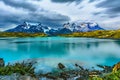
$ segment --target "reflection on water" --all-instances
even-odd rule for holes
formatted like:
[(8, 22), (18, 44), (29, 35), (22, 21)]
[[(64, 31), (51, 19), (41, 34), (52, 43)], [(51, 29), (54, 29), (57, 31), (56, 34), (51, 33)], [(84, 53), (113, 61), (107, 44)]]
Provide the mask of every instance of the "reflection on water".
[(42, 58), (47, 59), (51, 58), (52, 59), (50, 62), (50, 63), (54, 62), (52, 63), (63, 61), (67, 61), (71, 62), (73, 61), (78, 62), (76, 61), (86, 63), (92, 65), (99, 64), (103, 64), (112, 65), (117, 62), (120, 61), (120, 42), (119, 40), (101, 39), (83, 38), (72, 38), (54, 37), (49, 37), (39, 38), (35, 37), (37, 38), (1, 38), (0, 41), (0, 57), (4, 58), (6, 62), (10, 62), (14, 61), (37, 58), (44, 59)]

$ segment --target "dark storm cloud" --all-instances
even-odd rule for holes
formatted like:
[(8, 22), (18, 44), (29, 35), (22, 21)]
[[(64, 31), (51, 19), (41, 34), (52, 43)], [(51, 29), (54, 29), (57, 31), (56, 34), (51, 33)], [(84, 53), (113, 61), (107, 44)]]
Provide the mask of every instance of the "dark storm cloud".
[(109, 16), (113, 15), (112, 16), (119, 14), (120, 14), (120, 0), (106, 0), (96, 5), (96, 7), (101, 7), (99, 8), (103, 7), (101, 8), (106, 8), (106, 11), (104, 13), (109, 15)]
[[(50, 0), (53, 2), (63, 3), (70, 2), (70, 3), (75, 2), (79, 4), (81, 2), (85, 0)], [(93, 2), (97, 0), (89, 0), (89, 2)]]
[(107, 13), (114, 14), (115, 13), (116, 14), (120, 14), (120, 6), (116, 7), (110, 8), (107, 10)]
[(70, 2), (79, 1), (77, 0), (50, 0), (53, 2), (57, 2), (61, 3)]
[(97, 12), (93, 13), (93, 15), (98, 15), (102, 13), (100, 12)]
[(114, 18), (120, 16), (118, 15), (109, 15), (109, 18)]
[(25, 1), (21, 0), (0, 0), (3, 2), (7, 5), (10, 6), (17, 8), (21, 8), (31, 10), (33, 11), (36, 10), (37, 6), (32, 4), (33, 3), (29, 3)]
[[(52, 27), (58, 27), (62, 26), (63, 23), (70, 21), (70, 18), (68, 16), (60, 15), (62, 14), (58, 14), (52, 13), (54, 14), (50, 15), (51, 14), (50, 12), (49, 16), (44, 15), (46, 14), (33, 13), (29, 13), (30, 16), (26, 18), (26, 21), (32, 22), (39, 23), (39, 22)], [(49, 13), (49, 12), (48, 11), (48, 13)]]
[(97, 0), (89, 0), (89, 2), (93, 2)]
[[(51, 18), (51, 17), (36, 13), (30, 13), (28, 14), (19, 15), (17, 14), (4, 15), (0, 15), (0, 22), (1, 20), (0, 26), (2, 27), (12, 24), (17, 24), (17, 25), (25, 21), (33, 23), (39, 23), (40, 22), (46, 25), (53, 27), (59, 27), (65, 22), (67, 22), (71, 19), (69, 17), (62, 15), (58, 14), (54, 14), (57, 16), (53, 18)], [(49, 15), (52, 16), (54, 15)]]
[(79, 4), (84, 0), (51, 0), (52, 2), (61, 3), (70, 3), (74, 2), (78, 5)]
[[(67, 22), (71, 19), (69, 17), (64, 15), (53, 12), (51, 12), (40, 7), (37, 7), (35, 4), (33, 7), (33, 4), (28, 2), (26, 2), (22, 0), (20, 2), (20, 3), (16, 1), (18, 0), (0, 0), (7, 6), (9, 6), (15, 9), (15, 11), (10, 10), (8, 9), (7, 11), (1, 8), (0, 13), (1, 11), (0, 16), (0, 27), (7, 27), (12, 24), (17, 24), (17, 25), (25, 21), (33, 23), (38, 23), (40, 22), (46, 25), (54, 27), (58, 26), (58, 27), (62, 25), (65, 22)], [(20, 9), (23, 8), (22, 10)], [(39, 0), (35, 0), (37, 1)], [(26, 10), (27, 8), (27, 12)]]

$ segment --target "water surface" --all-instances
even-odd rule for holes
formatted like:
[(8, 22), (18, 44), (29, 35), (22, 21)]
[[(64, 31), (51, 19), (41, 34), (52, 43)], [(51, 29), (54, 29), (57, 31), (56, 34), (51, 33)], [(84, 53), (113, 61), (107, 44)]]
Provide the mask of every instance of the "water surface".
[(74, 38), (56, 37), (38, 37), (34, 38), (0, 38), (0, 57), (4, 59), (6, 63), (11, 62), (12, 62), (29, 59), (37, 59), (41, 60), (40, 64), (49, 64), (54, 65), (54, 64), (62, 61), (63, 62), (80, 63), (78, 62), (85, 64), (83, 63), (88, 64), (92, 66), (97, 64), (108, 65), (112, 65), (120, 61), (120, 40), (104, 39), (85, 38)]

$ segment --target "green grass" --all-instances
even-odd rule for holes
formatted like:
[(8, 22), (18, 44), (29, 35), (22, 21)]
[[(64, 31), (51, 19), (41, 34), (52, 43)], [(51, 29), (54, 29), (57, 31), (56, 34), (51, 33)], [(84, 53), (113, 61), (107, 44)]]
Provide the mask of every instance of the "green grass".
[(34, 66), (33, 68), (32, 64), (25, 64), (24, 62), (22, 63), (16, 63), (12, 65), (9, 65), (9, 64), (5, 66), (1, 67), (0, 68), (0, 75), (10, 75), (14, 73), (18, 73), (22, 75), (28, 74), (29, 75), (34, 77), (35, 75), (34, 70)]
[(92, 77), (88, 79), (91, 80), (120, 80), (120, 70), (116, 71), (118, 72), (112, 72), (108, 74), (103, 76), (104, 77)]
[[(56, 35), (56, 36), (71, 37), (81, 37), (96, 38), (107, 38), (116, 39), (120, 39), (120, 30), (96, 30), (98, 31), (84, 32), (76, 32), (69, 34), (64, 34)], [(27, 33), (13, 32), (0, 32), (0, 37), (45, 37), (49, 35), (42, 33)]]
[(116, 64), (115, 64), (113, 68), (112, 72), (106, 74), (102, 74), (104, 75), (100, 77), (90, 77), (89, 80), (120, 80), (120, 62)]
[(0, 37), (43, 37), (48, 36), (46, 34), (42, 33), (26, 33), (14, 32), (0, 32)]
[(109, 38), (116, 39), (120, 39), (120, 30), (96, 30), (98, 31), (84, 32), (77, 32), (70, 34), (64, 34), (58, 36), (69, 37), (83, 37), (96, 38)]

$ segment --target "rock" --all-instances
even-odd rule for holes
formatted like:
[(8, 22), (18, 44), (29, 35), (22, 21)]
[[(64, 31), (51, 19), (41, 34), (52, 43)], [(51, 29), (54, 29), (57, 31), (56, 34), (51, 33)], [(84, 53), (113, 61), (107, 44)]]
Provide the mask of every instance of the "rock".
[(66, 67), (61, 63), (59, 63), (58, 66), (59, 69), (64, 69)]
[(62, 72), (61, 74), (60, 72), (60, 78), (64, 78), (62, 79), (66, 80), (70, 77), (66, 72)]
[(39, 79), (26, 75), (22, 75), (15, 73), (11, 75), (1, 76), (0, 75), (0, 80), (39, 80)]
[(3, 58), (0, 58), (0, 67), (3, 67), (5, 64)]
[(85, 69), (81, 66), (78, 67), (82, 70), (83, 70)]
[(108, 73), (112, 71), (112, 67), (110, 66), (97, 65), (99, 68), (102, 68), (104, 73)]
[(83, 70), (85, 69), (81, 66), (77, 64), (74, 65), (77, 67), (78, 67), (82, 70)]
[(83, 77), (80, 77), (75, 80), (87, 80), (87, 79)]
[(36, 78), (34, 78), (30, 76), (20, 76), (19, 80), (39, 80)]
[(57, 77), (52, 75), (52, 73), (48, 73), (43, 76), (45, 77), (47, 77), (45, 78), (56, 80), (57, 78)]
[(77, 67), (80, 65), (76, 64), (74, 65)]
[(49, 79), (51, 79), (56, 80), (57, 78), (57, 77), (50, 75), (45, 76)]
[(89, 77), (97, 77), (101, 74), (100, 73), (99, 71), (92, 71), (90, 72), (89, 73)]

